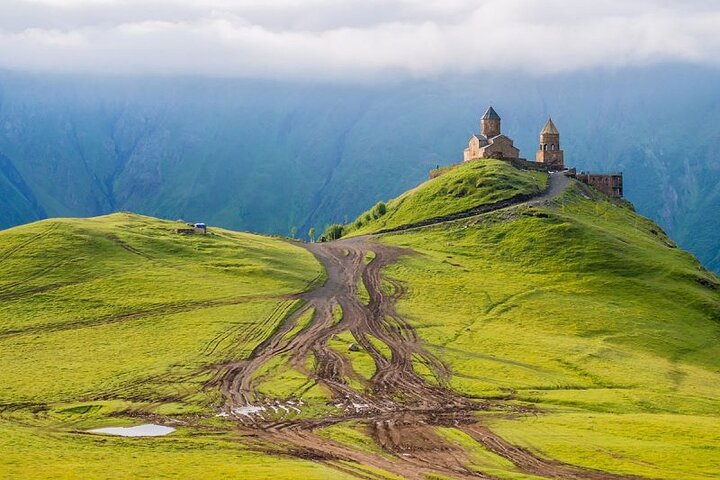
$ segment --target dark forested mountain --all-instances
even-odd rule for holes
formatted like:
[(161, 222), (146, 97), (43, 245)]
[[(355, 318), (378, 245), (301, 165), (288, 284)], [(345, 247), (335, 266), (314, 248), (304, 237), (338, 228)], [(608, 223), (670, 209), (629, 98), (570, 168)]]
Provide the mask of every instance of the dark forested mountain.
[(310, 227), (353, 218), (378, 198), (390, 198), (420, 182), (435, 165), (457, 162), (486, 105), (492, 103), (503, 118), (503, 131), (515, 139), (524, 157), (533, 158), (539, 131), (550, 114), (560, 130), (567, 163), (583, 169), (624, 171), (626, 195), (642, 213), (658, 221), (682, 245), (695, 253), (708, 267), (720, 269), (720, 129), (720, 71), (675, 65), (533, 78), (499, 75), (396, 82), (378, 86), (283, 83), (265, 81), (163, 78), (143, 79), (45, 77), (7, 73), (0, 75), (0, 229), (49, 216), (89, 216), (123, 209), (161, 217), (200, 220), (230, 228), (285, 234), (295, 225), (302, 233)]

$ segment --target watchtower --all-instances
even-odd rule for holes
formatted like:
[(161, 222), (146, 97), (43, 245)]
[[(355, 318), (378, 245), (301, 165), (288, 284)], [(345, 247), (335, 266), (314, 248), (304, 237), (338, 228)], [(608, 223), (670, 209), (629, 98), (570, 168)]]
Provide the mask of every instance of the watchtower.
[(555, 170), (564, 170), (564, 153), (560, 148), (560, 136), (558, 131), (551, 118), (549, 118), (540, 134), (540, 146), (536, 156), (536, 161), (545, 165), (549, 168)]

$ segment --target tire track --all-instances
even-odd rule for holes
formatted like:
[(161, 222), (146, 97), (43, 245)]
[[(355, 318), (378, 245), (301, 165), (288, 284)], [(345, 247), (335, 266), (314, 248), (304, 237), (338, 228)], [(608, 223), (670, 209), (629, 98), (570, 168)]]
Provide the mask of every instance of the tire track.
[[(513, 463), (518, 472), (548, 478), (565, 478), (575, 480), (614, 480), (637, 478), (594, 471), (543, 459), (506, 441), (479, 423), (475, 411), (490, 408), (491, 403), (465, 398), (447, 387), (452, 371), (439, 357), (428, 350), (412, 325), (395, 310), (395, 302), (408, 292), (401, 282), (381, 277), (383, 269), (401, 257), (415, 254), (411, 250), (375, 243), (368, 237), (355, 237), (332, 242), (311, 244), (306, 246), (325, 267), (328, 281), (322, 286), (299, 296), (304, 303), (302, 308), (287, 316), (278, 329), (255, 349), (249, 358), (223, 366), (219, 383), (226, 400), (225, 412), (258, 408), (257, 402), (269, 402), (254, 391), (253, 373), (277, 355), (288, 355), (291, 365), (328, 389), (338, 410), (322, 418), (297, 418), (293, 420), (267, 420), (260, 414), (254, 416), (245, 412), (235, 417), (259, 450), (314, 460), (360, 478), (374, 478), (374, 474), (356, 467), (352, 463), (371, 466), (405, 478), (420, 479), (432, 475), (472, 479), (493, 479), (470, 467), (471, 462), (464, 449), (442, 438), (435, 429), (440, 426), (459, 428), (489, 450)], [(314, 430), (351, 420), (364, 423), (375, 440), (392, 458), (355, 449), (315, 434)], [(350, 332), (360, 347), (373, 359), (376, 369), (363, 392), (351, 388), (349, 379), (357, 379), (349, 358), (328, 346), (329, 339), (343, 332)], [(461, 218), (515, 205), (548, 202), (565, 190), (569, 180), (561, 175), (551, 175), (549, 189), (538, 197), (517, 199), (462, 213)], [(310, 324), (290, 338), (286, 335), (308, 309), (315, 309)], [(422, 364), (438, 382), (430, 385), (415, 369), (414, 362)], [(357, 286), (361, 279), (370, 301), (364, 305), (358, 297)], [(342, 308), (343, 318), (336, 324), (332, 313), (337, 304)], [(306, 361), (311, 354), (315, 357), (314, 368), (308, 369)], [(443, 217), (432, 220), (433, 224), (457, 219)], [(376, 254), (372, 262), (364, 262), (369, 251)], [(517, 408), (500, 401), (500, 405), (512, 410)], [(417, 228), (424, 225), (410, 225), (402, 229)]]
[(31, 335), (35, 334), (94, 327), (126, 321), (147, 319), (155, 317), (184, 313), (207, 308), (244, 304), (250, 301), (271, 299), (274, 297), (262, 296), (241, 296), (231, 298), (192, 302), (182, 302), (174, 304), (164, 304), (154, 307), (124, 313), (120, 313), (99, 317), (93, 317), (85, 319), (68, 320), (61, 323), (51, 323), (29, 326), (21, 328), (12, 328), (0, 331), (0, 339), (14, 336)]
[(46, 230), (30, 237), (30, 238), (23, 242), (4, 252), (0, 256), (0, 262), (4, 261), (6, 260), (19, 251), (36, 241), (48, 236), (56, 230), (59, 224), (56, 222), (52, 222)]
[[(264, 364), (279, 355), (289, 355), (291, 365), (331, 391), (332, 400), (338, 407), (338, 415), (322, 419), (266, 420), (261, 413), (251, 417), (245, 413), (236, 415), (241, 424), (261, 440), (264, 446), (273, 445), (273, 451), (316, 460), (338, 469), (340, 461), (370, 465), (406, 478), (422, 478), (433, 473), (459, 478), (491, 478), (468, 469), (469, 460), (462, 449), (445, 443), (434, 431), (439, 418), (485, 407), (441, 387), (430, 385), (414, 370), (413, 361), (419, 356), (439, 380), (449, 377), (449, 368), (425, 349), (415, 330), (395, 311), (393, 303), (406, 292), (404, 285), (394, 281), (391, 294), (382, 290), (381, 270), (402, 255), (408, 255), (412, 252), (369, 242), (362, 239), (307, 246), (326, 267), (328, 279), (324, 286), (300, 296), (303, 306), (286, 317), (278, 328), (245, 359), (222, 366), (218, 383), (226, 399), (225, 412), (247, 411), (277, 400), (266, 398), (256, 392), (253, 377)], [(359, 419), (376, 426), (371, 429), (379, 444), (402, 461), (390, 461), (385, 457), (364, 452), (319, 437), (312, 430), (351, 419)], [(349, 379), (358, 379), (348, 358), (328, 346), (329, 339), (342, 332), (350, 332), (375, 363), (375, 373), (362, 392), (352, 389)], [(310, 324), (289, 339), (287, 335), (309, 309), (315, 309)], [(367, 306), (362, 304), (357, 295), (357, 279), (362, 279), (371, 298)], [(371, 473), (343, 466), (340, 470), (365, 479)], [(343, 316), (337, 323), (332, 313), (337, 304), (342, 308)], [(315, 356), (315, 366), (311, 371), (305, 366), (309, 355)], [(369, 250), (375, 251), (375, 259), (367, 265), (364, 260)], [(378, 349), (382, 347), (390, 352), (389, 359)], [(427, 449), (419, 448), (427, 442)]]

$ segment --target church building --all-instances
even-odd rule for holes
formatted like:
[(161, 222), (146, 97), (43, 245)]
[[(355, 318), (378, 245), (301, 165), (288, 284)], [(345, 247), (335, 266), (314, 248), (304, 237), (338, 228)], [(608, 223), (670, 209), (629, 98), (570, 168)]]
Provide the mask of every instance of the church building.
[(473, 135), (468, 142), (468, 146), (464, 151), (463, 162), (481, 159), (496, 159), (507, 160), (520, 168), (527, 168), (539, 169), (550, 172), (559, 172), (591, 186), (613, 198), (621, 198), (623, 194), (623, 172), (604, 173), (584, 172), (577, 173), (576, 168), (566, 168), (564, 160), (564, 153), (560, 146), (560, 134), (552, 119), (548, 119), (540, 133), (539, 149), (536, 154), (536, 162), (530, 162), (519, 157), (519, 149), (513, 145), (513, 140), (501, 133), (501, 118), (491, 105), (482, 117), (480, 124), (480, 132)]
[(468, 147), (464, 151), (464, 162), (482, 158), (507, 159), (515, 159), (519, 158), (519, 149), (513, 146), (513, 140), (501, 133), (501, 119), (491, 105), (481, 119), (480, 132), (473, 135), (468, 142)]

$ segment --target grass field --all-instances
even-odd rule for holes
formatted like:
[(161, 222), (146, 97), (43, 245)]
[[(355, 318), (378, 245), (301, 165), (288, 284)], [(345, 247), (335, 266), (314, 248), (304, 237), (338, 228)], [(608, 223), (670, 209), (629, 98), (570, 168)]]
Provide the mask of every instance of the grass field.
[[(214, 372), (212, 365), (244, 357), (276, 328), (285, 311), (295, 302), (286, 296), (305, 290), (313, 282), (322, 280), (322, 268), (308, 252), (281, 240), (214, 229), (206, 236), (183, 236), (173, 233), (178, 224), (130, 214), (116, 214), (98, 218), (49, 220), (0, 232), (0, 379), (0, 478), (215, 478), (244, 477), (263, 478), (301, 475), (308, 478), (328, 478), (328, 470), (314, 463), (253, 453), (231, 434), (234, 423), (213, 417), (221, 400), (217, 389), (205, 385)], [(98, 437), (81, 432), (91, 428), (143, 423), (145, 418), (197, 415), (198, 425), (182, 427), (171, 436), (157, 439)]]
[(482, 398), (507, 398), (542, 408), (540, 416), (493, 419), (491, 425), (508, 439), (550, 458), (584, 466), (663, 479), (707, 479), (720, 477), (720, 294), (717, 278), (705, 271), (692, 256), (676, 248), (656, 225), (578, 185), (559, 198), (555, 209), (520, 207), (473, 219), (407, 233), (382, 236), (384, 242), (411, 248), (422, 254), (405, 258), (385, 273), (408, 284), (409, 295), (399, 303), (400, 312), (411, 320), (431, 349), (453, 366), (452, 387), (466, 395)]
[(522, 171), (501, 160), (486, 160), (481, 162), (470, 162), (461, 164), (403, 194), (387, 203), (384, 213), (376, 207), (360, 215), (353, 223), (346, 226), (345, 233), (353, 235), (365, 234), (467, 210), (478, 206), (506, 200), (518, 195), (529, 195), (538, 193), (544, 190), (547, 184), (547, 174), (534, 171)]
[(100, 479), (175, 478), (192, 479), (225, 478), (285, 478), (344, 479), (355, 478), (313, 462), (260, 454), (249, 450), (239, 438), (221, 431), (189, 429), (182, 428), (168, 437), (148, 438), (126, 438), (90, 435), (42, 424), (28, 426), (14, 422), (0, 421), (0, 446), (1, 458), (0, 479)]
[[(720, 477), (720, 281), (674, 244), (655, 224), (584, 186), (575, 184), (548, 207), (519, 206), (456, 222), (380, 237), (378, 241), (415, 250), (383, 270), (408, 289), (396, 308), (414, 327), (427, 348), (451, 368), (450, 388), (469, 398), (503, 400), (499, 405), (476, 416), (503, 438), (542, 457), (594, 469), (658, 479), (710, 480)], [(145, 478), (351, 478), (342, 471), (358, 471), (358, 465), (338, 470), (318, 461), (260, 453), (251, 435), (241, 435), (235, 421), (216, 415), (224, 401), (217, 384), (218, 366), (244, 359), (304, 302), (294, 295), (324, 282), (325, 271), (307, 250), (284, 240), (215, 229), (208, 235), (175, 235), (176, 223), (127, 213), (95, 218), (48, 220), (0, 232), (0, 479)], [(518, 170), (498, 161), (466, 163), (388, 203), (384, 214), (361, 222), (351, 234), (377, 231), (545, 189), (547, 176)], [(257, 393), (283, 401), (302, 391), (303, 416), (325, 416), (334, 408), (328, 391), (309, 378), (316, 357), (309, 355), (306, 364), (291, 364), (289, 353), (281, 351), (252, 373)], [(438, 437), (466, 452), (468, 467), (504, 479), (534, 479), (454, 426), (433, 426)], [(369, 352), (348, 347), (357, 340), (346, 330), (330, 337), (327, 345), (348, 364), (347, 384), (358, 392), (367, 391), (377, 367)], [(361, 418), (318, 427), (313, 433), (362, 453), (387, 457)], [(84, 433), (91, 428), (135, 425), (155, 420), (178, 428), (171, 436), (154, 438), (118, 438)], [(309, 328), (313, 320), (311, 307), (283, 335), (288, 339)], [(414, 370), (432, 385), (445, 384), (413, 353)], [(394, 354), (378, 337), (366, 338), (384, 359)], [(362, 467), (359, 477), (397, 478), (390, 474)], [(370, 292), (361, 281), (356, 287), (361, 303), (370, 303)], [(351, 311), (334, 306), (333, 326)], [(377, 265), (374, 252), (369, 253), (357, 263)], [(521, 406), (533, 414), (508, 413), (507, 406)]]

